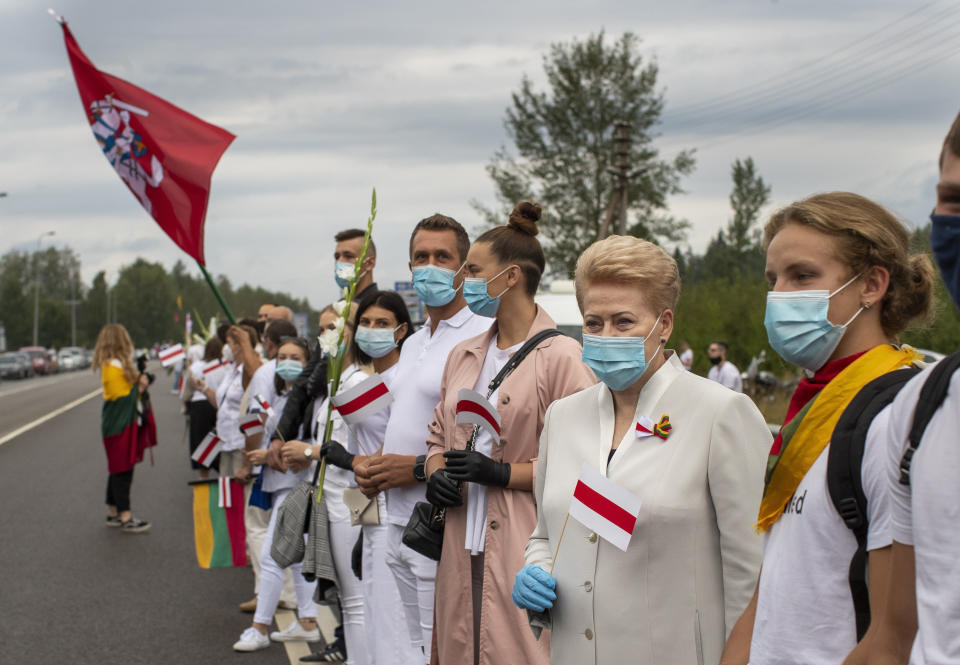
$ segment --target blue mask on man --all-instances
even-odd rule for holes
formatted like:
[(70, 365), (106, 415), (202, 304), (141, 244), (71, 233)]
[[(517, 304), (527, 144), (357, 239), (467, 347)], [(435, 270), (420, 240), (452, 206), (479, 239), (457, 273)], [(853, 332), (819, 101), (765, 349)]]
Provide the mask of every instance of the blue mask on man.
[(428, 306), (435, 307), (441, 307), (450, 303), (455, 297), (459, 289), (453, 288), (453, 281), (457, 272), (430, 264), (422, 266), (413, 267), (413, 288), (423, 303)]
[(960, 215), (943, 215), (931, 214), (931, 247), (942, 277), (954, 303), (960, 308)]

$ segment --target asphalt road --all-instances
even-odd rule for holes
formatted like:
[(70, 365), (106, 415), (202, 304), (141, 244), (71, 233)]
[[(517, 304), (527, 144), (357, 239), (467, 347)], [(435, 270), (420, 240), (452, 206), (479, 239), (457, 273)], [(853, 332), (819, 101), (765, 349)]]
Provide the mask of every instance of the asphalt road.
[[(296, 661), (280, 643), (253, 654), (238, 654), (230, 648), (252, 617), (238, 611), (237, 604), (252, 597), (253, 575), (247, 568), (201, 570), (197, 565), (193, 542), (191, 472), (178, 399), (169, 393), (169, 380), (157, 369), (158, 386), (151, 390), (159, 438), (152, 465), (149, 456), (136, 468), (132, 493), (133, 514), (153, 522), (152, 531), (137, 536), (104, 527), (106, 462), (99, 431), (101, 400), (99, 394), (11, 439), (8, 434), (98, 389), (99, 377), (88, 371), (0, 383), (0, 609), (0, 663), (50, 664), (229, 663), (280, 665)], [(285, 626), (289, 612), (277, 618)], [(301, 642), (292, 649), (307, 649)]]

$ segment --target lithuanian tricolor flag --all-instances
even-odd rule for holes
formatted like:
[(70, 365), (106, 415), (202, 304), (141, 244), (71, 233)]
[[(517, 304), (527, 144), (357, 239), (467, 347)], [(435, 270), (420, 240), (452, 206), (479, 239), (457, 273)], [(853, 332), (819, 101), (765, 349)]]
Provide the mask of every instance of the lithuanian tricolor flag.
[[(193, 508), (196, 552), (198, 563), (201, 568), (243, 566), (247, 564), (244, 519), (244, 486), (238, 482), (229, 482), (229, 502), (220, 500), (220, 484), (218, 477), (190, 482), (193, 487)], [(229, 507), (220, 507), (222, 503), (227, 503)]]
[(128, 381), (122, 368), (108, 363), (101, 368), (104, 401), (102, 409), (101, 424), (102, 436), (108, 461), (108, 470), (110, 474), (128, 471), (143, 459), (144, 450), (157, 444), (155, 424), (148, 400), (140, 395), (136, 386)]

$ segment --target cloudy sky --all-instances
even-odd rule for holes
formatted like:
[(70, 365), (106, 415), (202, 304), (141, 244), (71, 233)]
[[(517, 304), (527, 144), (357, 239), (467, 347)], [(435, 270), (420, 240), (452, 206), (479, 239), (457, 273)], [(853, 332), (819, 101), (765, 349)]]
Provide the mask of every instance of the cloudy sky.
[(469, 201), (493, 202), (493, 188), (483, 168), (505, 138), (504, 110), (524, 74), (542, 82), (541, 57), (552, 42), (572, 40), (603, 29), (612, 37), (631, 30), (642, 37), (645, 56), (657, 60), (667, 105), (657, 144), (667, 157), (686, 147), (697, 148), (697, 171), (684, 181), (686, 192), (671, 199), (672, 211), (694, 225), (685, 244), (700, 252), (729, 216), (730, 163), (750, 155), (773, 188), (773, 207), (817, 191), (847, 189), (875, 198), (911, 223), (921, 223), (932, 206), (938, 146), (960, 103), (956, 72), (960, 62), (960, 7), (950, 0), (924, 3), (888, 0), (713, 0), (568, 2), (557, 0), (470, 3), (369, 0), (365, 2), (121, 2), (114, 0), (0, 0), (0, 192), (0, 251), (32, 249), (40, 232), (55, 230), (54, 245), (69, 245), (80, 254), (87, 283), (99, 269), (115, 280), (119, 268), (140, 255), (169, 266), (182, 256), (119, 181), (93, 141), (71, 76), (60, 29), (45, 12), (50, 2), (67, 19), (80, 45), (99, 68), (135, 83), (238, 135), (215, 172), (206, 228), (206, 256), (212, 273), (309, 298), (315, 307), (334, 297), (331, 237), (337, 230), (365, 223), (371, 186), (377, 186), (380, 209), (375, 234), (380, 249), (377, 277), (381, 285), (408, 278), (406, 244), (414, 222), (439, 210), (473, 228), (480, 223)]

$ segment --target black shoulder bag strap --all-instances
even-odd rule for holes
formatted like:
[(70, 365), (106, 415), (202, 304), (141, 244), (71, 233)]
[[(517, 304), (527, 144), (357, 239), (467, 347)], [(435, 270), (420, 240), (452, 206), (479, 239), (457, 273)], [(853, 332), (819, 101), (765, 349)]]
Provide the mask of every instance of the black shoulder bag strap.
[(935, 413), (940, 407), (948, 392), (953, 373), (960, 367), (960, 350), (943, 359), (934, 367), (921, 390), (915, 410), (911, 428), (908, 439), (909, 445), (901, 460), (900, 467), (900, 485), (910, 486), (910, 468), (913, 457), (920, 443), (927, 426)]
[(827, 484), (831, 500), (846, 525), (856, 537), (858, 548), (851, 560), (848, 573), (848, 580), (854, 605), (858, 642), (864, 637), (871, 620), (867, 576), (867, 539), (869, 524), (867, 514), (867, 500), (862, 483), (861, 469), (868, 430), (874, 419), (894, 398), (905, 383), (921, 370), (911, 367), (890, 372), (879, 377), (864, 386), (845, 409), (834, 430), (828, 455)]
[[(541, 342), (549, 338), (562, 334), (559, 330), (554, 328), (541, 331), (525, 342), (522, 347), (515, 352), (496, 376), (489, 382), (486, 398), (489, 399), (502, 383)], [(465, 448), (470, 451), (474, 449), (480, 426), (474, 425), (472, 433)]]

